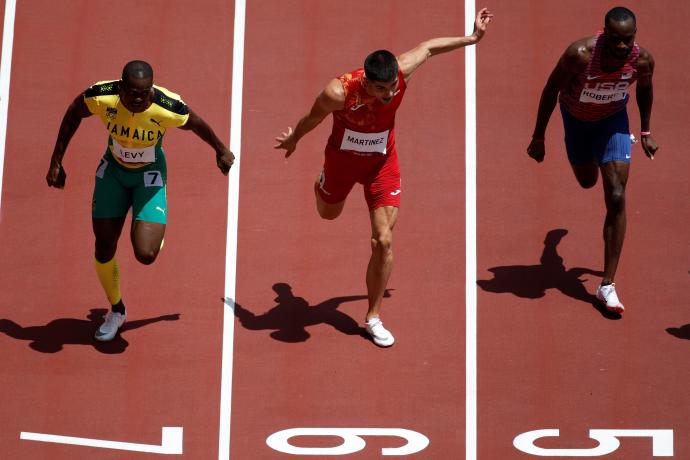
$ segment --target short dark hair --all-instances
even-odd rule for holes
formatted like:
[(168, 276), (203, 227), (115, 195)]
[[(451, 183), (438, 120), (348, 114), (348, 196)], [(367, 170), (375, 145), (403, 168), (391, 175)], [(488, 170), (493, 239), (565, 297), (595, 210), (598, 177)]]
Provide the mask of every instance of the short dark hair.
[(623, 7), (619, 6), (613, 8), (606, 13), (604, 25), (607, 25), (609, 21), (618, 22), (622, 22), (627, 20), (631, 18), (636, 26), (636, 18), (634, 13), (630, 9)]
[(149, 78), (153, 79), (153, 70), (150, 64), (144, 61), (138, 60), (134, 60), (127, 63), (124, 67), (122, 73), (122, 80), (131, 79), (145, 79)]
[(364, 68), (367, 79), (382, 82), (389, 82), (395, 80), (398, 74), (398, 63), (396, 58), (390, 51), (384, 50), (377, 50), (366, 57), (364, 64)]

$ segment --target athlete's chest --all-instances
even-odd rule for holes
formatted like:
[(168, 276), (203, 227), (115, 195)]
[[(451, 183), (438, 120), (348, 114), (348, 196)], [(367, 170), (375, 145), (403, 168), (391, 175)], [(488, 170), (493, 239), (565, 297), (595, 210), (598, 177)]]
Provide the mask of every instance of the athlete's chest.
[(396, 112), (402, 100), (402, 91), (398, 89), (398, 92), (390, 103), (385, 104), (381, 102), (375, 97), (368, 94), (363, 87), (347, 93), (344, 109), (339, 112), (341, 118), (349, 125), (359, 127), (366, 127), (373, 129), (383, 126), (391, 125), (394, 121)]
[(106, 107), (101, 118), (110, 135), (121, 143), (148, 144), (155, 143), (164, 135), (166, 130), (162, 125), (162, 120), (153, 103), (145, 112), (133, 113), (128, 110), (120, 103)]
[(580, 87), (579, 96), (579, 101), (585, 103), (604, 104), (626, 100), (630, 87), (637, 79), (637, 55), (631, 55), (624, 63), (608, 61), (600, 48), (593, 52), (585, 70), (578, 77), (576, 85)]

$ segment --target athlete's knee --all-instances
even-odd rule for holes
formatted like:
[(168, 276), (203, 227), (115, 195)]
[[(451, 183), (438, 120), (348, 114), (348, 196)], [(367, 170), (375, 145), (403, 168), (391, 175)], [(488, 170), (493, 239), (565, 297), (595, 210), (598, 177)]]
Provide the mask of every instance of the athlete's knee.
[(339, 212), (338, 214), (333, 214), (319, 213), (320, 217), (325, 220), (334, 220), (339, 216)]
[(135, 257), (140, 264), (148, 265), (152, 264), (156, 259), (159, 252), (159, 248), (138, 248), (134, 248)]
[(389, 229), (382, 231), (372, 235), (371, 245), (372, 243), (372, 252), (378, 253), (382, 255), (387, 255), (391, 253), (392, 249), (392, 231)]
[(589, 189), (594, 187), (596, 185), (597, 181), (597, 177), (595, 176), (592, 178), (578, 178), (578, 181), (581, 187), (585, 189)]
[(117, 241), (105, 241), (97, 239), (95, 245), (95, 257), (98, 262), (103, 263), (109, 262), (115, 255), (117, 248)]
[(317, 193), (316, 201), (316, 205), (317, 211), (319, 215), (322, 219), (329, 220), (334, 220), (341, 214), (344, 207), (344, 202), (335, 204), (331, 204), (327, 203), (320, 198)]
[(606, 200), (607, 206), (610, 210), (619, 211), (625, 209), (625, 187), (621, 184), (617, 184), (608, 191)]
[(582, 188), (587, 189), (593, 188), (597, 184), (598, 178), (598, 172), (594, 170), (594, 173), (584, 173), (576, 174), (577, 181)]
[(585, 189), (589, 189), (593, 187), (597, 184), (599, 173), (598, 169), (595, 163), (594, 162), (584, 165), (572, 165), (572, 168), (575, 175), (576, 179), (581, 187)]
[(317, 207), (318, 213), (321, 218), (327, 220), (334, 220), (340, 215), (341, 211), (341, 210), (337, 209), (335, 210), (327, 208), (321, 207)]

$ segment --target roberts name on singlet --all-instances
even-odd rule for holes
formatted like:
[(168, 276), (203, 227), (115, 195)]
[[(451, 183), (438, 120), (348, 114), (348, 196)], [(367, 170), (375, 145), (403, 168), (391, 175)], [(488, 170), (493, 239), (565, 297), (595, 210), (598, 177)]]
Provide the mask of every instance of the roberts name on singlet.
[(582, 90), (579, 100), (580, 102), (600, 104), (604, 104), (615, 101), (625, 100), (628, 93), (629, 84), (626, 80), (621, 82), (605, 82), (593, 84), (585, 84)]
[(389, 131), (388, 130), (376, 133), (364, 133), (353, 131), (349, 129), (345, 129), (340, 149), (347, 151), (382, 154), (385, 155), (387, 152), (387, 147)]

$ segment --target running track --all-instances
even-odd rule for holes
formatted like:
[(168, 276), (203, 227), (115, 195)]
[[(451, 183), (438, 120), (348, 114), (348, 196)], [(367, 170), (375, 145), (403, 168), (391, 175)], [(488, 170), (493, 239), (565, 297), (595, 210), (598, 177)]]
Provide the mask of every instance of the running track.
[[(624, 319), (612, 319), (598, 312), (591, 298), (601, 264), (603, 203), (600, 189), (578, 190), (562, 151), (560, 117), (555, 113), (547, 133), (547, 160), (539, 166), (525, 156), (540, 91), (557, 58), (570, 41), (595, 32), (609, 3), (492, 1), (496, 20), (477, 50), (477, 223), (465, 222), (465, 50), (433, 59), (415, 74), (396, 122), (405, 194), (395, 237), (396, 266), (382, 314), (398, 341), (392, 349), (380, 350), (360, 335), (365, 308), (364, 269), (369, 253), (367, 217), (360, 190), (354, 190), (342, 216), (333, 223), (317, 219), (311, 183), (318, 172), (330, 119), (304, 139), (288, 162), (272, 148), (274, 136), (297, 121), (329, 78), (359, 66), (365, 53), (383, 47), (399, 53), (430, 37), (463, 32), (464, 4), (438, 0), (421, 9), (418, 2), (390, 0), (356, 11), (331, 0), (247, 1), (242, 99), (232, 88), (235, 8), (231, 2), (118, 2), (76, 2), (67, 10), (54, 2), (17, 0), (0, 221), (0, 408), (0, 451), (5, 459), (156, 458), (158, 454), (22, 440), (21, 431), (161, 446), (161, 427), (183, 427), (183, 458), (213, 459), (228, 433), (231, 459), (295, 458), (267, 447), (267, 436), (291, 428), (400, 428), (423, 434), (431, 443), (413, 457), (428, 459), (517, 459), (534, 457), (513, 447), (514, 437), (533, 430), (559, 428), (561, 437), (534, 442), (543, 449), (594, 448), (589, 429), (671, 430), (675, 458), (690, 458), (690, 435), (687, 355), (690, 351), (688, 160), (683, 136), (687, 122), (683, 58), (690, 50), (687, 40), (671, 38), (687, 26), (690, 10), (684, 2), (628, 2), (638, 16), (638, 41), (657, 57), (652, 128), (662, 150), (651, 163), (637, 146), (628, 188), (628, 234), (617, 279), (627, 311)], [(128, 325), (115, 342), (96, 345), (90, 337), (107, 304), (93, 273), (89, 207), (93, 172), (106, 139), (98, 120), (86, 119), (66, 154), (67, 186), (62, 192), (45, 187), (45, 172), (62, 114), (72, 98), (93, 81), (118, 77), (122, 64), (133, 57), (151, 61), (158, 83), (177, 92), (226, 139), (230, 139), (230, 104), (242, 109), (238, 211), (227, 219), (235, 197), (215, 167), (210, 149), (189, 132), (177, 131), (168, 134), (170, 224), (163, 253), (151, 268), (136, 264), (125, 236), (120, 246), (124, 298), (129, 308)], [(465, 271), (465, 228), (476, 226), (477, 325), (466, 324)], [(466, 332), (476, 328), (476, 426), (470, 409), (467, 427), (466, 388)], [(652, 459), (651, 438), (621, 438), (621, 447), (606, 458)], [(231, 341), (231, 404), (228, 413), (220, 406), (223, 333)], [(381, 450), (405, 444), (398, 436), (362, 436), (367, 447), (345, 458), (380, 458)], [(225, 235), (238, 215), (236, 277), (227, 284), (226, 249), (235, 246)], [(343, 441), (332, 435), (291, 438), (296, 447), (335, 447)], [(223, 328), (224, 315), (234, 305), (234, 328)], [(630, 104), (631, 127), (638, 132), (636, 105)]]

